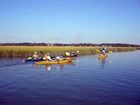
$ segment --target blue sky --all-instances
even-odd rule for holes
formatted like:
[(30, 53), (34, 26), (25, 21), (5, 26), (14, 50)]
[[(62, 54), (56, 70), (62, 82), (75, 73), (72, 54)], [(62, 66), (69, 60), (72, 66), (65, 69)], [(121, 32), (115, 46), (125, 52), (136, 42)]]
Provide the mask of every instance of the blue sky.
[(66, 43), (117, 43), (115, 42), (122, 43), (129, 43), (140, 44), (140, 0), (0, 0), (0, 37), (1, 35), (0, 41), (1, 43), (6, 42), (33, 42)]

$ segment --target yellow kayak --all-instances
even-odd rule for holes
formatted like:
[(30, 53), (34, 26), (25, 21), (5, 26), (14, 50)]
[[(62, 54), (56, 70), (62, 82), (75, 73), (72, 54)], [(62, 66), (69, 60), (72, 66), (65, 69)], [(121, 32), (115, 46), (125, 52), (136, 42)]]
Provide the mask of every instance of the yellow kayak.
[(99, 54), (98, 57), (99, 60), (105, 60), (107, 57), (107, 55)]
[(44, 65), (51, 64), (64, 64), (72, 62), (72, 59), (63, 59), (65, 60), (61, 60), (49, 61), (40, 61), (34, 63), (36, 64)]

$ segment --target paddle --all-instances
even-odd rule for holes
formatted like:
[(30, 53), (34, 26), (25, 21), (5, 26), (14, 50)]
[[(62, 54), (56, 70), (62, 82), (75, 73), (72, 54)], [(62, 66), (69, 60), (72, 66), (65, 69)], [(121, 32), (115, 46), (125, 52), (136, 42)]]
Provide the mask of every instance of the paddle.
[(42, 51), (40, 51), (40, 53), (45, 55), (46, 54)]
[(45, 53), (43, 51), (39, 51), (42, 55), (43, 53), (43, 57), (40, 58), (44, 60), (44, 57)]
[[(46, 54), (42, 51), (39, 52), (44, 55)], [(56, 57), (51, 57), (51, 59), (54, 59)]]

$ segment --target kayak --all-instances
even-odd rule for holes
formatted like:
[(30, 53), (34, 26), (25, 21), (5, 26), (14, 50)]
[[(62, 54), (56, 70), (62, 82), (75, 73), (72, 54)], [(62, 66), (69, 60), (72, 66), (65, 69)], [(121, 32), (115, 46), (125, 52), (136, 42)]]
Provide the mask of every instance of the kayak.
[(53, 64), (62, 64), (71, 63), (72, 61), (72, 59), (63, 59), (65, 60), (61, 60), (49, 61), (40, 61), (34, 63), (36, 64), (42, 65)]
[(32, 62), (43, 61), (43, 58), (33, 59), (35, 58), (30, 57), (27, 59), (22, 61), (25, 62)]
[(75, 58), (69, 57), (65, 57), (64, 60), (73, 60)]
[(99, 60), (105, 60), (107, 57), (107, 55), (99, 54), (98, 57)]

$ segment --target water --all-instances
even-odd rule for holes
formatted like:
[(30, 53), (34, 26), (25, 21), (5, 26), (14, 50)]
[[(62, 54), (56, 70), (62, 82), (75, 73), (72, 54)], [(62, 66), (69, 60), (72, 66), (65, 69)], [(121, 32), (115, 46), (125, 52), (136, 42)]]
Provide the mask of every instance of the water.
[(115, 53), (109, 54), (107, 59), (104, 61), (99, 61), (96, 56), (88, 56), (80, 57), (75, 60), (73, 64), (61, 65), (54, 65), (50, 66), (38, 65), (39, 66), (29, 63), (22, 63), (22, 59), (0, 59), (0, 105), (140, 105), (140, 51), (134, 51), (136, 52)]

